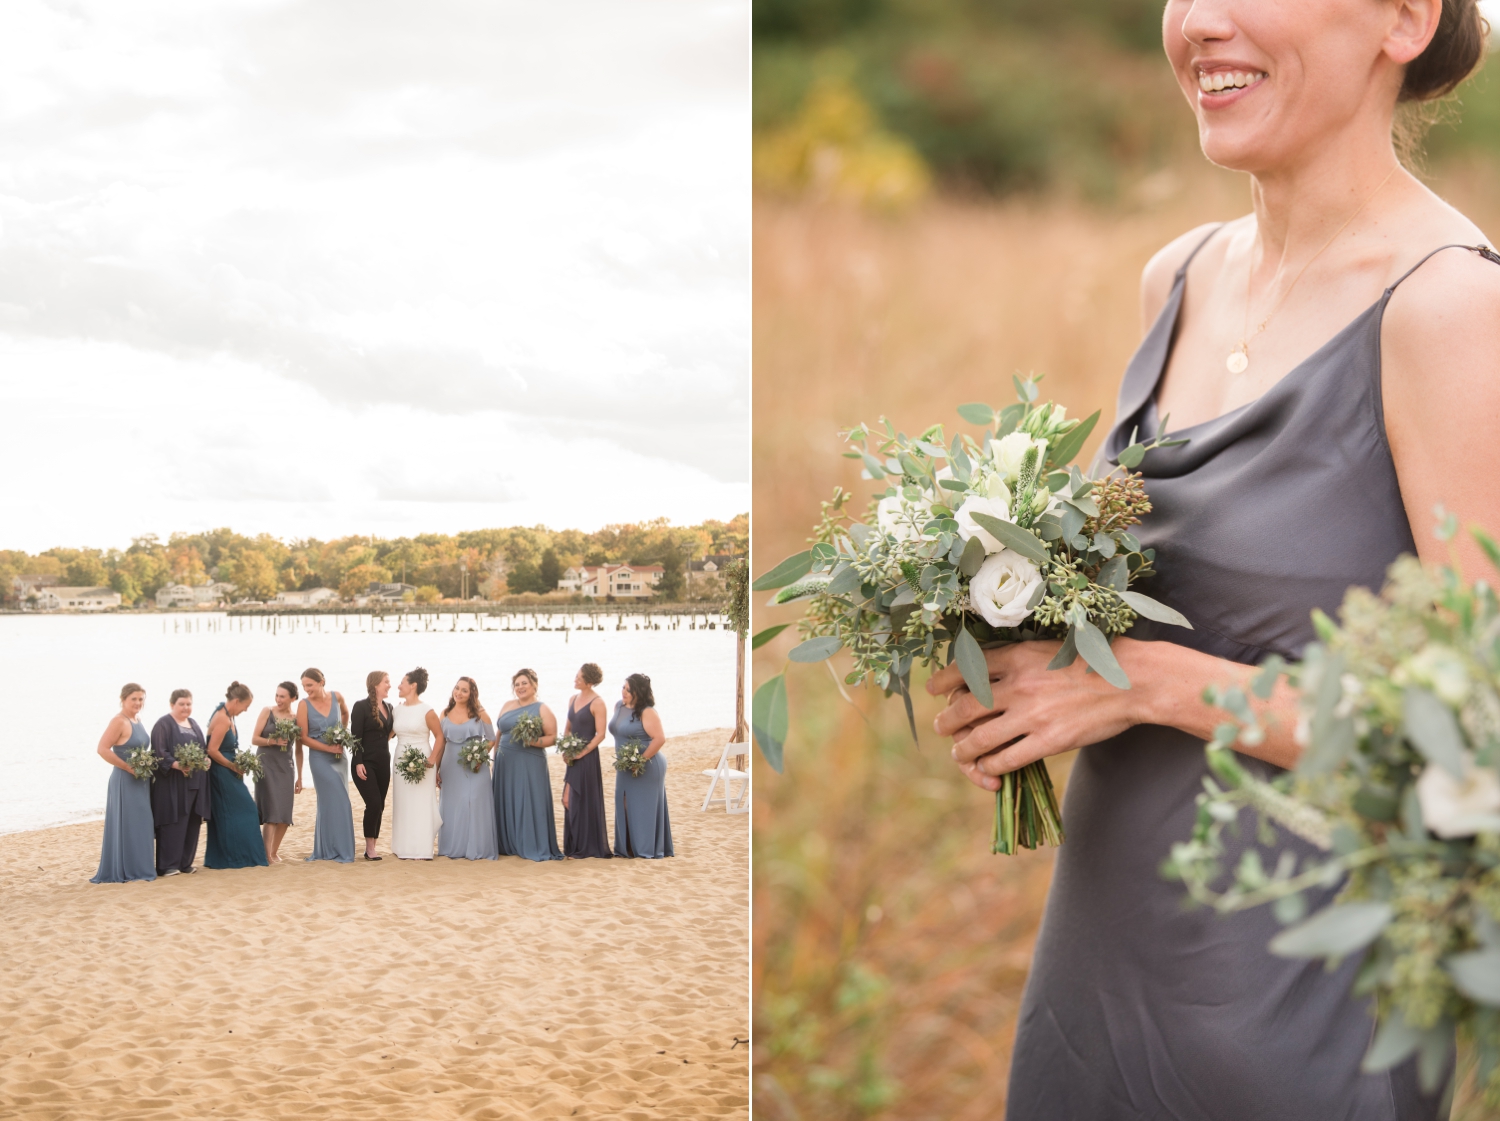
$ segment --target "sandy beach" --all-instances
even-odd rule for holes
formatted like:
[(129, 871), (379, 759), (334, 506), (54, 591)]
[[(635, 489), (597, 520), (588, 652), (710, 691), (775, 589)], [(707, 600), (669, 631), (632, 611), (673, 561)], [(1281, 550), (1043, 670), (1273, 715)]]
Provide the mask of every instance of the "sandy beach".
[[(381, 838), (382, 862), (303, 864), (311, 849), (314, 805), (310, 776), (282, 850), (283, 865), (121, 885), (91, 885), (103, 832), (100, 821), (0, 837), (0, 946), (5, 958), (0, 996), (0, 1116), (25, 1119), (266, 1118), (708, 1118), (748, 1116), (748, 816), (698, 811), (727, 730), (669, 739), (667, 788), (677, 857), (661, 861), (398, 861)], [(612, 828), (613, 772), (605, 767), (605, 795)], [(553, 791), (560, 793), (562, 762), (552, 758)], [(350, 787), (358, 829), (360, 799)]]

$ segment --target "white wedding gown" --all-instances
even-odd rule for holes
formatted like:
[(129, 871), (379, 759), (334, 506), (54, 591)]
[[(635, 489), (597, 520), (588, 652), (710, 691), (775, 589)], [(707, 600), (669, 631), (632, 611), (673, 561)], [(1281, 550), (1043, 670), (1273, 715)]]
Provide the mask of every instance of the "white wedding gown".
[(437, 768), (429, 767), (421, 784), (412, 784), (395, 771), (394, 765), (408, 747), (415, 747), (426, 756), (432, 750), (431, 739), (425, 720), (432, 707), (424, 703), (413, 705), (399, 704), (394, 707), (393, 727), (397, 737), (392, 762), (393, 824), (392, 851), (397, 857), (407, 859), (433, 859), (435, 841), (441, 822), (437, 793)]

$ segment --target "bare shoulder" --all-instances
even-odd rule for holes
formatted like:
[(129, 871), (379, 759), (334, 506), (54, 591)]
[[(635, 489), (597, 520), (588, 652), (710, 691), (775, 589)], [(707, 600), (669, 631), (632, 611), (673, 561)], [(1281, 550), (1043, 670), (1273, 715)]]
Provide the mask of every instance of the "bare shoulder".
[(1436, 253), (1401, 283), (1387, 305), (1382, 326), (1382, 343), (1387, 389), (1423, 394), (1459, 392), (1479, 394), (1484, 401), (1500, 400), (1500, 378), (1496, 378), (1495, 355), (1500, 352), (1500, 255), (1485, 255), (1470, 249), (1452, 248)]
[(1174, 239), (1155, 253), (1143, 269), (1141, 280), (1141, 305), (1143, 331), (1157, 317), (1171, 292), (1176, 273), (1213, 232), (1221, 227), (1222, 223), (1207, 223), (1193, 228)]

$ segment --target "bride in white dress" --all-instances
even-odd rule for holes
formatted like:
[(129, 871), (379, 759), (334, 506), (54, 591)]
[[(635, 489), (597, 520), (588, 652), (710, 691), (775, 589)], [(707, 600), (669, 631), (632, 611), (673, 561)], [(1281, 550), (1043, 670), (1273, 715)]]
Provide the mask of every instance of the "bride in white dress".
[(397, 688), (402, 703), (394, 707), (393, 727), (396, 737), (394, 760), (398, 760), (408, 747), (415, 747), (427, 756), (428, 768), (421, 784), (412, 784), (398, 774), (393, 776), (393, 834), (391, 844), (394, 855), (405, 859), (433, 859), (434, 845), (441, 821), (437, 793), (437, 768), (433, 759), (434, 746), (444, 743), (439, 718), (432, 708), (419, 699), (427, 686), (428, 676), (426, 669), (418, 668), (403, 676)]

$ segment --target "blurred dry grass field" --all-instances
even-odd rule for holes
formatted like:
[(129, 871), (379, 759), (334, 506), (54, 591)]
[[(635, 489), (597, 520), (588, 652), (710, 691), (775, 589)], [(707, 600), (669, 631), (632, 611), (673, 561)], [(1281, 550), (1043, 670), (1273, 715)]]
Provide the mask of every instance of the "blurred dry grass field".
[[(847, 705), (822, 667), (801, 665), (789, 677), (793, 721), (783, 777), (757, 761), (754, 854), (755, 1103), (758, 1117), (778, 1121), (866, 1117), (976, 1121), (1001, 1117), (1016, 1013), (1052, 869), (1048, 851), (1002, 859), (989, 854), (991, 799), (962, 780), (929, 725), (938, 705), (917, 699), (921, 747), (912, 746), (897, 703), (859, 694)], [(1043, 395), (1067, 403), (1071, 416), (1105, 410), (1090, 453), (1111, 419), (1117, 382), (1140, 334), (1137, 277), (1153, 251), (1195, 224), (1238, 216), (1248, 207), (1243, 179), (1206, 170), (1147, 181), (1133, 206), (1106, 211), (1023, 202), (937, 201), (895, 218), (812, 205), (757, 202), (754, 220), (754, 571), (759, 574), (801, 547), (819, 506), (837, 484), (867, 492), (837, 438), (839, 429), (886, 414), (907, 432), (939, 420), (952, 427), (961, 401), (1009, 402), (1015, 371), (1044, 373)], [(1445, 176), (1439, 188), (1495, 236), (1500, 234), (1500, 175), (1477, 165)], [(778, 672), (794, 639), (790, 630), (756, 654), (758, 680)], [(792, 619), (792, 609), (766, 609), (757, 595), (755, 628)], [(1064, 784), (1068, 757), (1053, 773)]]

